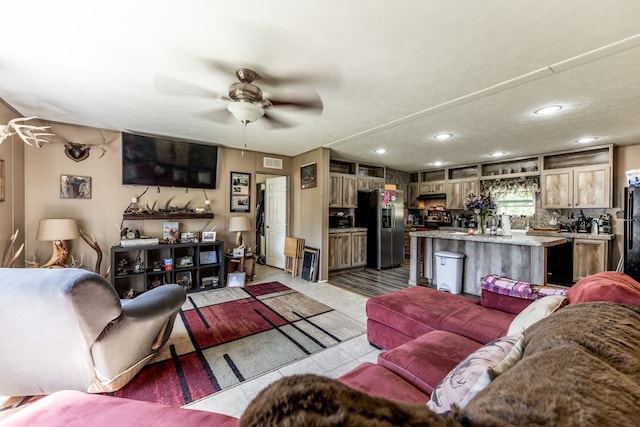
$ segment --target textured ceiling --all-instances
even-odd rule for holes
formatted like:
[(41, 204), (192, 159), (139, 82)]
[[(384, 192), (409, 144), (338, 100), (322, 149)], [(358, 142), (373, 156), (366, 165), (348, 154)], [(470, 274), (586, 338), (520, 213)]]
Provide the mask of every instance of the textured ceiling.
[[(243, 148), (242, 124), (225, 111), (227, 87), (236, 80), (232, 70), (245, 65), (275, 77), (290, 77), (290, 83), (274, 86), (257, 82), (267, 97), (282, 98), (319, 94), (324, 106), (321, 115), (277, 106), (268, 113), (297, 126), (272, 129), (264, 118), (246, 126), (247, 149), (294, 156), (319, 147), (329, 147), (340, 156), (406, 171), (430, 169), (436, 160), (455, 165), (490, 161), (489, 153), (502, 150), (512, 157), (583, 147), (575, 139), (589, 134), (599, 138), (594, 144), (640, 144), (640, 3), (636, 0), (515, 1), (353, 0), (304, 2), (284, 0), (260, 1), (113, 1), (101, 3), (71, 0), (22, 2), (15, 0), (3, 5), (0, 50), (0, 98), (21, 114), (49, 121), (178, 137), (238, 148)], [(552, 103), (564, 106), (555, 116), (534, 116), (532, 110)], [(438, 142), (432, 137), (443, 130), (455, 136), (446, 142)], [(379, 147), (388, 150), (383, 156), (375, 152)]]

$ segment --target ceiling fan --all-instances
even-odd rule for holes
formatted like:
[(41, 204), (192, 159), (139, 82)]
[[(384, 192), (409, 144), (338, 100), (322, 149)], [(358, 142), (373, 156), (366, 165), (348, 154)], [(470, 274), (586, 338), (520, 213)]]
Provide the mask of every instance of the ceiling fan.
[(270, 121), (273, 126), (286, 127), (291, 125), (274, 117), (268, 110), (279, 107), (292, 107), (302, 109), (312, 110), (318, 113), (322, 112), (323, 106), (322, 102), (319, 96), (307, 99), (284, 99), (268, 98), (264, 97), (261, 88), (252, 82), (256, 80), (260, 80), (260, 75), (254, 70), (247, 68), (238, 68), (235, 73), (239, 81), (230, 85), (228, 92), (228, 98), (222, 98), (230, 101), (227, 105), (227, 109), (236, 119), (245, 124), (254, 122), (262, 117)]

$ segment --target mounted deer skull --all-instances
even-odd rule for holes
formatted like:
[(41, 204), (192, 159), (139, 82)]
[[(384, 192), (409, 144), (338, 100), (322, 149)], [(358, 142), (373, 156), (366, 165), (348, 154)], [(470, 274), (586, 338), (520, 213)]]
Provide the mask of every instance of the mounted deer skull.
[(84, 160), (89, 157), (89, 152), (92, 146), (96, 146), (103, 151), (98, 158), (103, 157), (106, 152), (104, 146), (108, 143), (101, 132), (102, 138), (100, 144), (96, 144), (76, 143), (69, 141), (64, 138), (52, 133), (46, 132), (52, 126), (36, 126), (23, 124), (28, 120), (37, 119), (37, 117), (33, 117), (12, 119), (5, 125), (0, 125), (0, 144), (7, 138), (13, 135), (17, 135), (28, 145), (40, 148), (45, 144), (51, 143), (64, 145), (65, 149), (65, 154), (71, 159), (77, 162)]

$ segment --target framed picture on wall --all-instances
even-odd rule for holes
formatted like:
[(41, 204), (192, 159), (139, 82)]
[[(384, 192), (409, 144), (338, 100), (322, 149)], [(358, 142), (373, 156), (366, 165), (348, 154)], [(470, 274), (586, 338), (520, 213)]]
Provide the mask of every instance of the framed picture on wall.
[(91, 177), (87, 176), (67, 175), (61, 175), (60, 180), (60, 198), (83, 199), (91, 199)]
[(0, 201), (4, 201), (5, 199), (5, 167), (4, 160), (0, 160)]
[(248, 173), (231, 172), (230, 191), (231, 196), (230, 205), (230, 212), (250, 212), (250, 179), (251, 175)]
[(315, 187), (317, 186), (317, 168), (316, 163), (313, 163), (301, 166), (301, 188), (303, 189)]

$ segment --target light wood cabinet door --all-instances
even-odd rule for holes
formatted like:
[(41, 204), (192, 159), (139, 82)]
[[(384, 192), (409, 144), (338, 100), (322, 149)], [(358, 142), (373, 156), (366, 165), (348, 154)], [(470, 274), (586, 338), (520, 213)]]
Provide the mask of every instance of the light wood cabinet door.
[(443, 195), (446, 191), (446, 186), (444, 181), (440, 181), (436, 182), (432, 182), (431, 185), (431, 193), (438, 194), (442, 193)]
[(600, 240), (579, 239), (575, 239), (573, 243), (573, 280), (576, 281), (591, 275), (608, 270), (609, 248), (609, 242)]
[(343, 182), (341, 174), (330, 174), (329, 191), (329, 207), (342, 207), (342, 182)]
[(446, 201), (447, 209), (462, 209), (461, 202), (461, 184), (462, 184), (460, 180), (447, 181)]
[(409, 209), (419, 209), (419, 201), (416, 199), (419, 195), (419, 183), (409, 183), (407, 193), (407, 205)]
[(333, 234), (329, 234), (329, 252), (328, 269), (333, 270), (351, 267), (351, 233), (335, 233)]
[(351, 234), (351, 267), (361, 266), (365, 266), (367, 263), (367, 232), (355, 232)]
[(465, 202), (468, 195), (472, 193), (479, 196), (479, 192), (478, 188), (479, 186), (479, 182), (476, 178), (472, 180), (462, 180), (460, 186), (460, 208), (463, 209), (465, 208)]
[(372, 189), (384, 189), (385, 187), (386, 182), (385, 178), (372, 178)]
[(372, 178), (368, 177), (357, 177), (357, 187), (358, 191), (371, 191), (373, 188), (373, 182)]
[(349, 208), (353, 208), (357, 207), (357, 180), (355, 176), (345, 175), (342, 178), (342, 207)]
[(579, 208), (606, 208), (611, 207), (611, 186), (610, 167), (607, 165), (605, 166), (582, 167), (574, 169), (574, 207)]
[(551, 172), (543, 172), (541, 176), (541, 184), (542, 208), (556, 208), (563, 209), (572, 207), (573, 201), (573, 171), (565, 169)]

